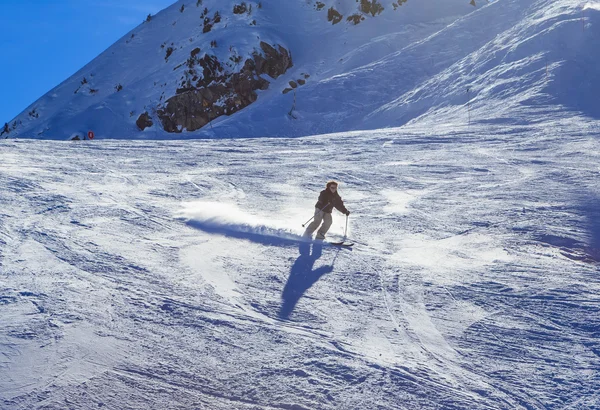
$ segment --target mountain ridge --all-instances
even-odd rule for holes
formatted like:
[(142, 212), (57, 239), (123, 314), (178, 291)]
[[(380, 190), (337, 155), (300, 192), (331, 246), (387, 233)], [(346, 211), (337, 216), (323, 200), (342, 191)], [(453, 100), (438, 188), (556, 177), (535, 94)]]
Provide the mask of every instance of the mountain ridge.
[[(425, 115), (451, 122), (465, 121), (465, 113), (480, 121), (508, 121), (524, 105), (561, 106), (593, 116), (600, 116), (589, 100), (600, 87), (600, 81), (592, 74), (596, 58), (587, 56), (589, 47), (598, 41), (598, 10), (593, 5), (568, 2), (497, 0), (493, 2), (438, 1), (425, 5), (409, 0), (391, 5), (375, 1), (312, 1), (288, 3), (180, 0), (134, 29), (74, 75), (53, 89), (4, 126), (7, 137), (65, 139), (94, 130), (100, 138), (198, 138), (280, 136), (298, 136), (405, 125)], [(588, 87), (578, 87), (587, 100), (579, 104), (567, 93), (577, 78), (559, 83), (562, 67), (570, 65), (578, 77), (589, 75)], [(521, 35), (529, 35), (543, 40), (522, 47)], [(506, 57), (521, 43), (521, 58)], [(513, 82), (513, 95), (505, 100), (508, 82)], [(551, 41), (557, 38), (568, 38), (570, 47)], [(518, 78), (530, 76), (525, 88)], [(586, 10), (582, 26), (577, 17)], [(566, 23), (547, 27), (556, 19)], [(576, 44), (581, 52), (571, 53)], [(542, 58), (546, 68), (540, 72)], [(501, 52), (505, 59), (494, 58)], [(512, 75), (511, 81), (500, 77)]]

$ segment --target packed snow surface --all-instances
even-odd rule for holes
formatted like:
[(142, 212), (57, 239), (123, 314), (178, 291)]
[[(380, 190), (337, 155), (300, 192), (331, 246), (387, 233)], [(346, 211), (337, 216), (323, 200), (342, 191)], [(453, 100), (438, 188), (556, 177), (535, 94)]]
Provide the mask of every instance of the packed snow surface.
[[(204, 0), (211, 16), (223, 5), (222, 22), (203, 34), (197, 1), (179, 1), (140, 26), (16, 118), (7, 139), (0, 140), (0, 409), (407, 409), (600, 409), (600, 128), (598, 59), (600, 8), (597, 1), (547, 0), (498, 0), (473, 7), (461, 0), (407, 3), (358, 24), (331, 25), (324, 17), (334, 2), (345, 14), (358, 6), (352, 1), (324, 0), (324, 10), (311, 1), (263, 1), (263, 7), (243, 16), (232, 14), (233, 1)], [(134, 122), (141, 112), (153, 110), (177, 90), (178, 68), (197, 46), (224, 59), (252, 53), (255, 38), (291, 49), (295, 66), (259, 94), (257, 101), (234, 115), (217, 119), (196, 133), (184, 131), (175, 141), (156, 124), (139, 133)], [(354, 241), (353, 249), (302, 240), (303, 225), (313, 214), (318, 193), (329, 179), (337, 179), (350, 218), (337, 212), (327, 239)], [(97, 131), (95, 141), (46, 141), (88, 132)], [(282, 94), (282, 89), (301, 75), (308, 81), (294, 93)], [(175, 51), (166, 59), (164, 48), (171, 43)]]
[[(547, 119), (545, 126), (477, 126), (417, 127), (289, 139), (198, 140), (166, 142), (125, 140), (57, 142), (27, 140), (3, 140), (0, 170), (0, 408), (5, 409), (188, 409), (600, 409), (600, 211), (600, 149), (597, 122)], [(351, 250), (301, 241), (302, 225), (312, 214), (318, 193), (328, 178), (338, 178), (342, 197), (350, 213), (348, 237), (356, 243)], [(340, 239), (345, 229), (345, 216), (336, 211), (329, 239)]]

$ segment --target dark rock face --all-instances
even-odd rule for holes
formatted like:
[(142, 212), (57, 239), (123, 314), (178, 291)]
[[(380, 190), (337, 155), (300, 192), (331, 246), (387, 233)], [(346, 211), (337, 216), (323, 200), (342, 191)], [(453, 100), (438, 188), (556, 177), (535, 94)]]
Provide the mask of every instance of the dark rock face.
[(360, 7), (362, 12), (366, 14), (371, 14), (372, 16), (376, 16), (376, 15), (381, 13), (384, 9), (384, 7), (376, 0), (361, 0), (361, 2)]
[[(364, 15), (370, 15), (374, 17), (384, 11), (383, 5), (377, 0), (355, 0), (359, 3), (358, 12), (347, 17), (346, 20), (356, 25), (365, 19)], [(329, 7), (327, 14), (327, 18), (333, 25), (337, 24), (343, 20), (344, 16), (333, 7)], [(395, 0), (392, 4), (395, 11), (400, 6), (409, 0)], [(316, 4), (317, 11), (323, 9), (324, 4), (318, 1)]]
[(398, 7), (400, 7), (401, 6), (409, 0), (397, 0), (397, 2), (393, 2), (392, 5), (395, 11)]
[(166, 51), (165, 60), (167, 62), (169, 57), (170, 57), (174, 50), (173, 47), (168, 47)]
[(215, 97), (223, 91), (225, 87), (220, 86), (218, 90), (216, 87), (210, 87), (213, 89), (191, 90), (173, 97), (168, 100), (165, 108), (157, 112), (164, 128), (166, 132), (177, 133), (181, 132), (184, 128), (190, 131), (198, 129), (205, 125), (211, 120), (223, 114), (224, 112), (221, 106), (214, 106)]
[(236, 14), (243, 14), (247, 12), (248, 10), (247, 6), (245, 2), (243, 2), (239, 5), (234, 5), (233, 9), (233, 13)]
[(284, 48), (278, 45), (278, 50), (266, 43), (261, 41), (260, 46), (266, 56), (263, 56), (257, 53), (253, 56), (256, 67), (257, 74), (266, 74), (275, 79), (280, 75), (286, 72), (288, 68), (292, 67), (292, 59), (290, 53)]
[[(186, 80), (175, 96), (168, 99), (163, 107), (156, 111), (166, 132), (174, 133), (197, 130), (221, 115), (230, 115), (251, 104), (258, 98), (256, 90), (266, 90), (269, 85), (268, 81), (260, 77), (263, 73), (275, 78), (283, 74), (293, 65), (290, 53), (283, 47), (277, 45), (277, 49), (267, 43), (261, 42), (260, 46), (264, 55), (256, 51), (251, 58), (247, 59), (239, 72), (231, 74), (226, 73), (220, 61), (214, 56), (207, 54), (198, 59), (194, 54), (194, 64), (189, 63), (187, 75), (194, 77)], [(198, 74), (195, 67), (200, 66), (202, 78), (198, 79)]]
[(204, 17), (203, 28), (203, 33), (206, 33), (211, 31), (214, 25), (220, 22), (221, 22), (221, 17), (219, 12), (217, 10), (214, 15), (212, 19), (212, 20), (208, 17)]
[(352, 15), (347, 18), (347, 21), (352, 22), (356, 25), (360, 23), (361, 21), (365, 19), (362, 15), (357, 13)]
[(340, 22), (343, 18), (343, 17), (337, 10), (332, 7), (328, 10), (328, 21), (332, 22), (333, 26), (334, 25)]
[(136, 122), (136, 124), (142, 132), (145, 128), (153, 126), (153, 122), (150, 117), (148, 113), (149, 112), (143, 112), (138, 118)]

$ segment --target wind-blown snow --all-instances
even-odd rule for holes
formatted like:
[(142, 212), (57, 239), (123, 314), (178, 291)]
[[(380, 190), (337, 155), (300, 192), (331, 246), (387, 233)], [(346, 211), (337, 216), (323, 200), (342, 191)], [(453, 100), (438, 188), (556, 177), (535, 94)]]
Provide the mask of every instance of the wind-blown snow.
[[(185, 204), (180, 212), (180, 218), (186, 220), (188, 225), (208, 232), (221, 234), (227, 236), (253, 237), (257, 240), (267, 240), (278, 239), (283, 241), (288, 240), (292, 242), (302, 241), (302, 231), (297, 229), (298, 224), (288, 219), (287, 224), (280, 222), (275, 218), (270, 218), (248, 214), (235, 205), (216, 202), (194, 202)], [(269, 209), (264, 210), (267, 214)]]

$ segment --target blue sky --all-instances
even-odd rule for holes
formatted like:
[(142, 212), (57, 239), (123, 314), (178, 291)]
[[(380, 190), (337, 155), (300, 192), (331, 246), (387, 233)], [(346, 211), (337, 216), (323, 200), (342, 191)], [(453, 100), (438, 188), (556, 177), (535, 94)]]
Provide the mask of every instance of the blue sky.
[(175, 0), (0, 0), (0, 48), (2, 55), (0, 59), (0, 78), (2, 82), (0, 104), (0, 126), (11, 120), (41, 96), (66, 79), (143, 21), (149, 13), (154, 14), (177, 1)]

